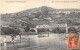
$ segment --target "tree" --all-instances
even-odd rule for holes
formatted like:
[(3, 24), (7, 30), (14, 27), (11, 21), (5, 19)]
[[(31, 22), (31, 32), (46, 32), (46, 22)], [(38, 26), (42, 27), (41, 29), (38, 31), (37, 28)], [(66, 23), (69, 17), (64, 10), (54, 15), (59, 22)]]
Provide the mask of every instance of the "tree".
[(12, 42), (14, 40), (15, 36), (19, 35), (21, 40), (21, 37), (20, 30), (16, 28), (17, 29), (13, 29), (8, 27), (1, 27), (1, 35), (10, 35), (12, 39)]
[(58, 28), (53, 29), (52, 32), (56, 33), (60, 33), (60, 28), (56, 27)]
[(8, 27), (2, 27), (1, 30), (1, 32), (4, 32), (0, 34), (2, 34), (3, 35), (7, 35), (16, 33), (14, 32), (16, 31)]
[(41, 32), (45, 32), (47, 30), (43, 28), (39, 29), (38, 30), (39, 34)]
[(64, 29), (62, 29), (58, 27), (52, 30), (53, 33), (65, 33), (67, 31)]
[(77, 29), (76, 31), (75, 27), (70, 27), (68, 30), (69, 33), (77, 33)]
[(25, 32), (31, 31), (30, 30), (29, 26), (28, 26), (24, 28), (25, 30)]
[(42, 16), (44, 17), (48, 17), (49, 15), (48, 11), (49, 13), (49, 11), (47, 7), (42, 7)]
[(32, 14), (35, 15), (35, 18), (39, 18), (40, 15), (41, 17), (41, 13), (39, 12)]

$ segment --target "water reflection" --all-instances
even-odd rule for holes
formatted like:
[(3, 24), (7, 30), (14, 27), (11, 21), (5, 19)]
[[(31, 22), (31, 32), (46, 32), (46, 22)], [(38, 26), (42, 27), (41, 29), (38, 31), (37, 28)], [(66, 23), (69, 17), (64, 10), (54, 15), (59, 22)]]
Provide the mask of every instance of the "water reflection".
[(38, 37), (38, 35), (23, 35), (20, 43), (20, 40), (17, 39), (17, 37), (14, 43), (12, 42), (6, 42), (6, 49), (4, 49), (4, 45), (2, 43), (0, 46), (1, 46), (1, 50), (70, 50), (72, 49), (68, 49), (67, 46), (67, 39), (65, 39), (65, 36), (67, 35), (61, 34), (63, 35), (51, 34), (50, 33), (49, 37)]

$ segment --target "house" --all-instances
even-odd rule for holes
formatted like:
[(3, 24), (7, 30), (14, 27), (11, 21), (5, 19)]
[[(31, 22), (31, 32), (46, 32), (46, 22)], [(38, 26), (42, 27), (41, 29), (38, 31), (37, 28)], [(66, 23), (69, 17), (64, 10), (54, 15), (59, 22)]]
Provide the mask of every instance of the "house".
[(37, 29), (42, 28), (50, 28), (50, 26), (46, 24), (41, 24), (43, 25), (36, 25), (36, 28), (39, 28)]
[(35, 30), (36, 33), (38, 33), (37, 29), (38, 31), (38, 29), (47, 28), (47, 29), (52, 27), (50, 27), (50, 26), (46, 24), (41, 24), (43, 25), (35, 25), (35, 27), (34, 28), (30, 28), (31, 31), (31, 29)]

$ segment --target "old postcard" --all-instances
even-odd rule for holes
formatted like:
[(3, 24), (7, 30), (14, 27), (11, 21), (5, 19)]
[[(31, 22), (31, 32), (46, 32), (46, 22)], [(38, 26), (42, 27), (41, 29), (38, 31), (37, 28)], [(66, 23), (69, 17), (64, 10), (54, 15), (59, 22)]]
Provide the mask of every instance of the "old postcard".
[(0, 50), (80, 50), (80, 0), (0, 0)]

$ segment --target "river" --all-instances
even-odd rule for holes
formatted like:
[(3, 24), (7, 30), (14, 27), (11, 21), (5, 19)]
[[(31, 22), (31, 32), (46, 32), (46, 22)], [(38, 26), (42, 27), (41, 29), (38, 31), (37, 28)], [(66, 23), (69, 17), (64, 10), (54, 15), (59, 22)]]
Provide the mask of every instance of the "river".
[[(10, 37), (6, 36), (9, 38), (5, 39), (8, 41), (5, 43), (0, 44), (1, 50), (72, 50), (67, 48), (68, 44), (67, 46), (68, 40), (68, 34), (49, 34), (49, 36), (47, 36), (47, 34), (43, 36), (38, 37), (40, 36), (36, 35), (22, 35), (22, 38), (20, 42), (19, 37), (19, 36), (16, 37), (14, 42), (13, 43), (10, 39)], [(9, 42), (9, 40), (10, 40), (10, 41)], [(79, 41), (79, 43), (80, 43), (80, 42)]]

